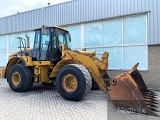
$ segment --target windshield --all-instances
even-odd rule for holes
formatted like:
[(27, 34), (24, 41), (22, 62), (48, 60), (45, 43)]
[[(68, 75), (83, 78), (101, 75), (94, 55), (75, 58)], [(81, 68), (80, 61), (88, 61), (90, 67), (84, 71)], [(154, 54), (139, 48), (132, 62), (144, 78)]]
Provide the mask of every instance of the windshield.
[(54, 44), (54, 48), (56, 48), (60, 46), (61, 44), (65, 44), (67, 48), (71, 48), (71, 40), (69, 32), (67, 31), (56, 28), (57, 29), (52, 30), (53, 32), (52, 31), (53, 35), (52, 33), (52, 39), (54, 43), (53, 46)]

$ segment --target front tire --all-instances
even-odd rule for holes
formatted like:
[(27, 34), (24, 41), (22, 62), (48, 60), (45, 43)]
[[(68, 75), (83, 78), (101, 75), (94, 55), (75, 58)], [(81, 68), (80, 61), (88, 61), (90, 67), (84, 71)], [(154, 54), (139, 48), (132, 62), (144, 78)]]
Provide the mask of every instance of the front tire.
[(8, 75), (7, 76), (7, 80), (11, 89), (16, 92), (22, 92), (30, 90), (33, 84), (32, 77), (32, 73), (30, 69), (29, 68), (24, 66), (20, 64), (16, 64), (14, 65), (13, 65), (9, 71)]
[(88, 71), (84, 66), (77, 64), (71, 64), (63, 67), (58, 74), (56, 78), (56, 83), (58, 91), (63, 98), (67, 100), (76, 101), (78, 101), (82, 99), (91, 89), (92, 83), (92, 79), (89, 72)]

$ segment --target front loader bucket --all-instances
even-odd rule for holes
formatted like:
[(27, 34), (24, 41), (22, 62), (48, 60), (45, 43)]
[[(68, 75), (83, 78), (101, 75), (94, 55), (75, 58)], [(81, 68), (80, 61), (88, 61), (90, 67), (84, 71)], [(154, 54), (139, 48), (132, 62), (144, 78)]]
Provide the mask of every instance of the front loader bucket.
[(140, 73), (137, 69), (138, 65), (137, 63), (132, 69), (127, 72), (116, 76), (112, 81), (111, 83), (109, 96), (111, 100), (115, 105), (118, 109), (122, 110), (126, 110), (132, 113), (133, 112), (142, 113), (142, 114), (158, 116), (155, 112), (159, 112), (154, 108), (157, 108), (156, 103), (157, 105), (156, 99), (155, 101), (156, 95), (154, 92), (148, 90)]

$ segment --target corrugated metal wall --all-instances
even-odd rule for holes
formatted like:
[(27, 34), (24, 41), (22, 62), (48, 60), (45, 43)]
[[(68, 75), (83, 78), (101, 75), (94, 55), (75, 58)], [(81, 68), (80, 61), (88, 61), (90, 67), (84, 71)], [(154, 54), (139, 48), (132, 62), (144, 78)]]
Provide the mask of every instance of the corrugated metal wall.
[(110, 18), (120, 16), (139, 13), (148, 12), (149, 17), (149, 24), (148, 29), (149, 27), (148, 35), (149, 33), (149, 39), (148, 44), (159, 44), (160, 42), (160, 36), (158, 32), (160, 31), (160, 0), (76, 0), (72, 1), (47, 7), (26, 12), (6, 17), (0, 19), (0, 34), (14, 33), (15, 32), (31, 30), (35, 28), (39, 27), (44, 24), (47, 25), (56, 25), (60, 26), (64, 25), (73, 24), (81, 22), (91, 21), (95, 20), (102, 19)]

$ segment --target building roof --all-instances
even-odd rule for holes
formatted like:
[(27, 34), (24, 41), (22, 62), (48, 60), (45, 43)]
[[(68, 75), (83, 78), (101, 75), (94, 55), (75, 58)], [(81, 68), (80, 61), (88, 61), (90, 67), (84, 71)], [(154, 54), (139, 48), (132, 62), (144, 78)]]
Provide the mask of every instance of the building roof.
[(52, 25), (58, 26), (62, 26), (74, 24), (78, 23), (82, 23), (90, 21), (112, 18), (116, 17), (141, 13), (147, 13), (148, 17), (148, 25), (150, 36), (149, 34), (149, 39), (148, 43), (153, 44), (160, 43), (160, 36), (158, 32), (159, 31), (160, 31), (159, 25), (160, 19), (160, 10), (158, 6), (160, 6), (160, 0), (152, 0), (154, 1), (148, 0), (73, 0), (75, 1), (71, 1), (46, 7), (38, 9), (33, 10), (26, 12), (13, 15), (2, 18), (0, 18), (0, 35), (13, 33), (18, 32), (33, 30), (34, 29), (42, 26), (43, 25), (54, 26)]

